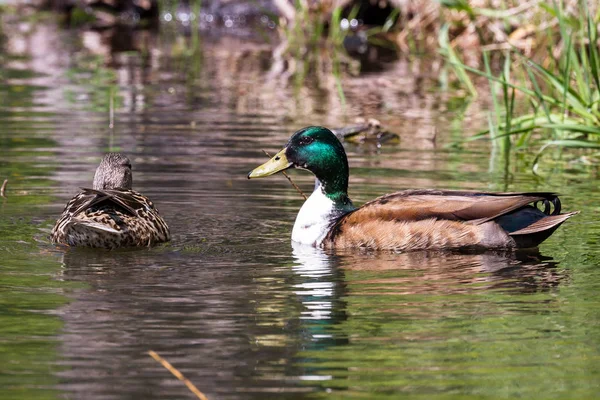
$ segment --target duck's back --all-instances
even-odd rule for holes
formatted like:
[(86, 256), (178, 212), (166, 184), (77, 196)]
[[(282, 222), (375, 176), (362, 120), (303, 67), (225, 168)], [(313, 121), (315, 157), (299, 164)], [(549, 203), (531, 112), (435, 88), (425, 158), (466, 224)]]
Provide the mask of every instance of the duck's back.
[(79, 194), (69, 201), (53, 229), (51, 235), (52, 242), (73, 246), (108, 248), (143, 246), (147, 246), (171, 240), (168, 226), (150, 200), (143, 195), (132, 190), (124, 190), (120, 189), (106, 190), (83, 189)]
[[(402, 251), (426, 249), (450, 249), (476, 247), (483, 248), (512, 248), (535, 247), (549, 236), (567, 219), (577, 212), (560, 214), (560, 201), (556, 194), (547, 192), (523, 193), (495, 193), (437, 190), (411, 190), (395, 193), (378, 198), (343, 216), (333, 225), (323, 243), (324, 247), (361, 247)], [(543, 211), (534, 207), (537, 202), (543, 203), (544, 207)]]

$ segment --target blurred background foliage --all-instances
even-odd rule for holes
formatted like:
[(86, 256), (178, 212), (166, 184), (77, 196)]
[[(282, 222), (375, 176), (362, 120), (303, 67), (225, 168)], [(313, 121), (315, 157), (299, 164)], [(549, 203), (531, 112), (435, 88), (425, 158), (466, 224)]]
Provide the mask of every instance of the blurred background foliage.
[[(225, 27), (241, 36), (252, 36), (272, 45), (269, 76), (290, 83), (299, 94), (309, 84), (336, 92), (342, 107), (346, 104), (347, 81), (377, 68), (383, 62), (401, 57), (433, 57), (435, 61), (423, 63), (431, 69), (419, 72), (435, 75), (441, 87), (469, 100), (477, 97), (489, 99), (488, 128), (468, 139), (492, 140), (505, 156), (521, 149), (534, 150), (532, 164), (535, 169), (543, 153), (554, 148), (569, 149), (573, 159), (596, 164), (600, 155), (599, 103), (600, 97), (600, 53), (598, 49), (598, 25), (600, 14), (598, 3), (581, 0), (542, 1), (490, 0), (262, 0), (255, 1), (205, 0), (186, 1), (168, 0), (40, 0), (36, 8), (61, 12), (64, 24), (70, 27), (86, 27), (101, 31), (110, 28), (119, 32), (111, 36), (111, 44), (125, 51), (136, 46), (122, 34), (130, 30), (151, 29), (171, 30), (175, 21), (190, 40), (172, 50), (180, 53), (192, 81), (200, 69), (202, 33)], [(87, 80), (110, 80), (111, 69), (102, 68), (103, 58), (96, 58), (98, 72)], [(96, 108), (106, 107), (114, 90), (109, 88), (107, 95), (98, 99)], [(2, 7), (5, 12), (15, 12), (19, 5), (10, 3)], [(384, 82), (376, 90), (388, 90)], [(38, 11), (31, 18), (42, 18)], [(462, 139), (453, 144), (462, 147)]]

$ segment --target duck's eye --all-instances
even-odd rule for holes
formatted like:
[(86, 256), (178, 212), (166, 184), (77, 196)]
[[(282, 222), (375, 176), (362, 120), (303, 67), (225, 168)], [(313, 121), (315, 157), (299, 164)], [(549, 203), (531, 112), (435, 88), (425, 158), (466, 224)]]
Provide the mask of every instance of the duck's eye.
[(300, 139), (300, 144), (303, 145), (307, 145), (313, 142), (315, 140), (311, 137), (309, 136), (305, 136)]
[(122, 164), (129, 169), (133, 168), (132, 167), (130, 163), (124, 163), (126, 164)]

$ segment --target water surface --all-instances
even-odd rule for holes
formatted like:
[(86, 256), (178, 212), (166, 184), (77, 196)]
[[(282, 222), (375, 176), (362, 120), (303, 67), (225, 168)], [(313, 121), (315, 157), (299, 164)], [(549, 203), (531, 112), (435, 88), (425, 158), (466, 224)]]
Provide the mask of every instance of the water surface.
[[(204, 34), (195, 47), (177, 30), (134, 31), (128, 51), (116, 50), (103, 32), (61, 29), (52, 18), (32, 23), (4, 14), (0, 83), (0, 181), (8, 177), (7, 198), (0, 200), (0, 398), (171, 399), (192, 398), (189, 390), (146, 354), (152, 349), (167, 359), (212, 399), (465, 398), (592, 398), (600, 390), (600, 259), (597, 176), (591, 168), (575, 165), (555, 171), (551, 162), (541, 178), (532, 174), (525, 158), (515, 158), (507, 168), (491, 156), (486, 143), (448, 149), (446, 145), (487, 125), (484, 102), (468, 102), (438, 88), (435, 77), (422, 78), (429, 61), (400, 58), (369, 73), (344, 81), (345, 103), (339, 98), (334, 77), (326, 76), (300, 87), (273, 66), (273, 43), (231, 35)], [(376, 117), (402, 138), (398, 145), (346, 145), (351, 169), (350, 194), (358, 204), (387, 192), (407, 188), (457, 188), (487, 190), (553, 190), (563, 193), (563, 209), (582, 211), (540, 247), (539, 252), (466, 254), (446, 253), (401, 254), (352, 252), (331, 254), (290, 244), (291, 225), (303, 200), (282, 176), (248, 182), (246, 172), (267, 159), (261, 150), (278, 151), (294, 130), (310, 124), (344, 126), (357, 116)], [(135, 188), (151, 197), (171, 227), (173, 242), (150, 249), (108, 251), (55, 248), (46, 239), (54, 221), (79, 187), (89, 186), (102, 153), (123, 150), (133, 161)], [(306, 192), (312, 189), (312, 177), (302, 171), (291, 174)], [(114, 128), (109, 128), (111, 102), (114, 106)]]

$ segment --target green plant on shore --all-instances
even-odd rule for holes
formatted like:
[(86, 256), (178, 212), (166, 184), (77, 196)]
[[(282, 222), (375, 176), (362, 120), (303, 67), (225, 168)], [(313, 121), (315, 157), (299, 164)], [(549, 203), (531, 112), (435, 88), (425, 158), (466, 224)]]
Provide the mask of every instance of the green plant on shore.
[[(547, 30), (547, 53), (535, 60), (514, 49), (505, 52), (502, 71), (499, 76), (494, 75), (490, 66), (489, 54), (484, 52), (485, 71), (480, 70), (466, 65), (451, 55), (446, 57), (464, 85), (471, 81), (463, 76), (469, 71), (486, 78), (491, 87), (494, 118), (490, 118), (490, 128), (475, 135), (472, 139), (488, 137), (495, 141), (501, 141), (501, 147), (509, 150), (540, 146), (533, 163), (535, 169), (542, 154), (551, 147), (587, 149), (600, 149), (600, 55), (597, 29), (598, 15), (593, 16), (584, 0), (579, 3), (579, 15), (575, 16), (565, 11), (559, 2), (550, 6), (540, 3), (539, 7), (557, 19), (556, 28)], [(516, 114), (515, 102), (529, 106), (529, 111), (520, 115)], [(502, 92), (503, 104), (499, 104), (495, 97)], [(591, 155), (600, 160), (600, 152)]]
[(477, 89), (470, 78), (462, 61), (457, 53), (450, 44), (449, 35), (449, 24), (444, 24), (440, 30), (439, 37), (440, 52), (448, 61), (453, 68), (455, 74), (460, 84), (466, 88), (471, 96), (476, 97), (477, 95)]

